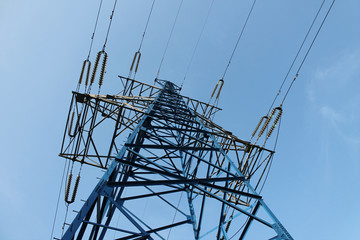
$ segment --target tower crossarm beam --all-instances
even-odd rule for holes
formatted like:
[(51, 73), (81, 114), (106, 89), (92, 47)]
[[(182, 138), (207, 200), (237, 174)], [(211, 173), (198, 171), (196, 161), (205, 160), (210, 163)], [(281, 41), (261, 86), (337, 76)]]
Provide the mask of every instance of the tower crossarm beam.
[[(223, 190), (226, 188), (222, 188), (224, 187), (208, 184), (208, 183), (212, 182), (216, 182), (235, 181), (244, 180), (244, 178), (242, 177), (231, 177), (227, 178), (209, 178), (189, 179), (185, 178), (174, 180), (156, 180), (140, 181), (136, 181), (130, 182), (132, 181), (122, 182), (108, 182), (109, 187), (124, 187), (122, 186), (131, 187), (139, 186), (160, 185), (177, 185), (188, 184), (203, 185), (210, 186), (215, 188), (219, 188)], [(244, 193), (238, 191), (234, 191), (231, 189), (228, 190), (231, 192), (235, 192), (239, 194), (242, 194), (256, 198), (260, 198), (262, 197), (256, 195)]]
[[(183, 221), (182, 221), (171, 224), (161, 227), (153, 229), (146, 231), (148, 234), (157, 232), (165, 230), (171, 228), (181, 225), (191, 223), (191, 220), (185, 220)], [(135, 235), (131, 235), (124, 237), (115, 239), (118, 240), (123, 240), (132, 239), (137, 236), (134, 234)]]
[[(240, 238), (244, 231), (238, 227), (245, 225), (247, 231), (251, 229), (250, 219), (267, 228), (271, 228), (277, 235), (279, 239), (292, 239), (250, 182), (257, 184), (263, 176), (255, 174), (267, 168), (272, 152), (237, 138), (230, 133), (206, 118), (186, 103), (187, 99), (180, 95), (180, 88), (170, 82), (163, 80), (156, 80), (162, 88), (154, 87), (129, 79), (123, 79), (125, 87), (123, 94), (129, 97), (89, 96), (73, 97), (73, 108), (80, 114), (78, 127), (69, 127), (72, 133), (70, 142), (74, 143), (77, 149), (73, 156), (81, 156), (86, 159), (92, 156), (103, 166), (108, 168), (65, 233), (63, 239), (68, 240), (86, 238), (84, 237), (103, 239), (109, 230), (118, 232), (116, 239), (165, 239), (166, 229), (170, 229), (177, 234), (185, 229), (192, 230), (192, 234), (183, 235), (188, 239), (191, 235), (198, 240), (201, 232), (210, 230), (205, 226), (217, 226), (217, 233), (213, 232), (212, 238), (225, 239), (233, 235)], [(102, 160), (104, 155), (96, 143), (92, 133), (108, 121), (115, 125), (112, 135), (106, 166)], [(142, 198), (150, 199), (152, 206), (146, 210), (150, 216), (143, 215), (138, 207), (143, 205)], [(131, 133), (120, 149), (117, 137), (128, 129)], [(117, 226), (113, 219), (118, 214), (121, 218), (121, 227)], [(203, 109), (205, 114), (209, 106), (198, 103), (198, 109)], [(110, 158), (116, 152), (116, 157), (112, 162)], [(258, 212), (253, 206), (263, 210)], [(180, 228), (184, 225), (191, 225), (190, 227)], [(163, 211), (168, 214), (158, 215)], [(110, 102), (115, 100), (116, 104)]]

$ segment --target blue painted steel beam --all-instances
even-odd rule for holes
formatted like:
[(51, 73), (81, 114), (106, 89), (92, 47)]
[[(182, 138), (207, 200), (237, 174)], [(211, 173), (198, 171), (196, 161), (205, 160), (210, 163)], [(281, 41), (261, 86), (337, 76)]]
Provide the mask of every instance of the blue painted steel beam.
[[(278, 239), (291, 240), (292, 238), (267, 206), (261, 197), (251, 185), (247, 177), (239, 170), (239, 166), (233, 161), (217, 141), (215, 135), (210, 128), (209, 130), (195, 112), (186, 105), (179, 93), (179, 88), (170, 82), (163, 80), (157, 80), (163, 87), (155, 99), (149, 106), (147, 110), (117, 155), (115, 160), (111, 162), (107, 170), (66, 232), (62, 239), (72, 240), (78, 231), (77, 239), (82, 239), (88, 225), (92, 225), (91, 237), (97, 238), (99, 230), (103, 229), (98, 239), (104, 239), (107, 229), (117, 230), (125, 234), (131, 234), (118, 239), (129, 239), (140, 238), (153, 239), (151, 234), (156, 234), (159, 238), (164, 239), (158, 232), (185, 224), (192, 224), (195, 239), (199, 239), (208, 202), (215, 201), (222, 206), (218, 219), (218, 238), (228, 239), (228, 231), (225, 225), (236, 218), (225, 216), (225, 209), (231, 209), (237, 211), (240, 215), (250, 219), (245, 227), (245, 234), (254, 220), (267, 227), (271, 228), (276, 232)], [(152, 227), (143, 220), (136, 216), (134, 212), (124, 206), (125, 202), (145, 197), (148, 198), (152, 197), (161, 200), (163, 204), (171, 207), (181, 214), (182, 219), (176, 223)], [(122, 228), (110, 226), (111, 220), (116, 210), (121, 213), (136, 230), (129, 231)], [(186, 191), (188, 211), (181, 209), (165, 197), (166, 194), (177, 194)], [(248, 205), (255, 201), (259, 203), (255, 208), (262, 208), (270, 218), (269, 221), (258, 215), (256, 210), (251, 211), (239, 203), (243, 203), (246, 199)], [(127, 187), (142, 187), (143, 191), (131, 196), (122, 196)], [(200, 206), (196, 205), (196, 196), (201, 196)], [(90, 135), (87, 142), (95, 146)], [(114, 132), (113, 142), (116, 135), (117, 126)], [(262, 149), (256, 146), (259, 153)], [(237, 200), (232, 202), (233, 196)], [(96, 124), (94, 119), (93, 129)], [(96, 221), (90, 220), (91, 216)], [(95, 107), (92, 111), (96, 111)], [(154, 186), (153, 190), (150, 186)]]

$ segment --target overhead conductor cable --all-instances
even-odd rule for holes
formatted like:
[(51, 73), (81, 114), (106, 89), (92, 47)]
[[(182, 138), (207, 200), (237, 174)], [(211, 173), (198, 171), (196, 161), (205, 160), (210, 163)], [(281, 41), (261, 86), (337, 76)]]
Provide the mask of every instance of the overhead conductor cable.
[[(325, 2), (325, 0), (323, 0), (323, 1), (316, 14), (301, 44), (289, 68), (287, 73), (284, 78), (280, 87), (268, 111), (268, 115), (274, 104), (278, 96), (280, 95), (282, 88), (286, 81), (301, 51), (308, 37), (308, 36), (312, 29), (314, 24), (316, 21), (320, 12), (322, 9)], [(297, 75), (295, 75), (295, 78), (297, 78)]]
[[(155, 2), (155, 0), (153, 0), (149, 14), (147, 20), (144, 31), (142, 35), (142, 36), (138, 51), (134, 54), (133, 60), (131, 65), (128, 78), (131, 78), (131, 76), (134, 69), (134, 74), (133, 78), (135, 79), (138, 69), (141, 57), (141, 49), (148, 26), (153, 9)], [(134, 68), (135, 65), (135, 69)]]
[[(323, 7), (325, 0), (323, 1), (318, 10), (308, 30), (306, 35), (303, 40), (301, 45), (284, 79), (283, 80), (281, 85), (272, 103), (266, 116), (269, 116), (261, 129), (256, 142), (260, 138), (268, 126), (271, 119), (276, 110), (280, 109), (276, 118), (272, 126), (267, 134), (267, 138), (269, 138), (275, 128), (277, 123), (280, 119), (282, 114), (282, 106), (293, 84), (299, 75), (299, 73), (318, 35), (335, 1), (333, 0), (329, 8), (310, 45), (291, 83), (287, 90), (281, 103), (279, 107), (273, 109), (273, 110), (269, 117), (270, 111), (272, 108), (278, 96), (279, 96), (284, 85), (292, 68), (298, 57), (313, 27), (313, 26), (317, 19), (319, 14)], [(255, 135), (264, 118), (263, 116), (255, 129), (253, 133), (251, 139)], [(266, 139), (264, 143), (265, 145)]]
[(282, 106), (287, 96), (301, 69), (315, 41), (316, 40), (319, 33), (322, 28), (322, 27), (328, 16), (332, 8), (334, 3), (335, 3), (335, 0), (333, 0), (323, 20), (316, 33), (316, 34), (313, 39), (302, 61), (297, 71), (295, 76), (288, 89), (281, 103)]
[(80, 87), (81, 86), (84, 74), (86, 71), (85, 86), (85, 91), (86, 91), (89, 81), (89, 80), (91, 65), (90, 57), (92, 49), (94, 39), (97, 27), (99, 16), (101, 11), (102, 5), (103, 0), (101, 0), (99, 5), (97, 15), (93, 32), (91, 38), (91, 40), (89, 48), (88, 55), (86, 60), (84, 60), (81, 72), (78, 83), (76, 91), (78, 92)]
[(214, 0), (212, 0), (212, 1), (209, 8), (204, 22), (201, 30), (199, 35), (194, 49), (188, 65), (182, 82), (181, 87), (181, 89), (184, 83), (188, 73), (191, 66), (196, 52), (200, 41), (204, 31), (206, 25), (208, 21), (209, 16), (214, 2)]
[[(312, 41), (312, 42), (305, 55), (288, 89), (282, 101), (280, 106), (274, 109), (270, 115), (269, 119), (271, 118), (274, 112), (278, 109), (278, 114), (275, 119), (272, 126), (267, 134), (268, 138), (272, 133), (275, 128), (276, 125), (279, 124), (273, 150), (275, 152), (278, 140), (280, 129), (282, 110), (282, 106), (293, 84), (298, 76), (301, 69), (318, 35), (332, 8), (334, 3), (335, 3), (335, 0), (333, 0), (315, 36)], [(321, 5), (318, 11), (302, 44), (291, 66), (287, 75), (288, 75), (295, 61), (298, 56), (301, 49), (314, 23), (317, 18), (319, 13), (322, 8), (325, 1), (326, 0), (324, 0)], [(262, 185), (260, 191), (261, 192), (264, 186), (269, 174), (272, 163), (273, 158), (271, 158), (270, 161), (269, 167)], [(280, 88), (278, 93), (275, 98), (272, 105), (273, 105), (276, 99), (279, 94), (284, 83), (287, 77), (288, 76), (286, 76)], [(257, 131), (258, 127), (259, 126), (257, 126), (255, 132)], [(261, 119), (261, 121), (258, 125), (260, 125), (262, 121)], [(264, 125), (266, 125), (266, 121)]]
[(257, 0), (254, 0), (249, 12), (246, 19), (241, 31), (238, 38), (236, 43), (229, 60), (222, 77), (221, 79), (224, 79), (228, 69), (231, 63), (233, 57), (240, 41), (243, 35), (245, 29), (247, 25), (249, 19), (251, 15), (255, 5), (256, 1)]
[[(248, 14), (243, 26), (240, 33), (238, 38), (231, 55), (228, 62), (226, 66), (222, 77), (218, 82), (214, 90), (213, 95), (216, 90), (217, 86), (219, 83), (219, 81), (222, 81), (219, 91), (215, 100), (214, 104), (218, 104), (219, 100), (218, 98), (220, 94), (220, 92), (224, 83), (224, 79), (228, 69), (231, 63), (233, 57), (235, 53), (241, 39), (243, 35), (248, 22), (251, 15), (253, 11), (256, 1), (257, 0), (254, 0)], [(211, 101), (212, 96), (209, 102)]]
[(98, 94), (100, 93), (101, 87), (103, 84), (104, 76), (106, 72), (106, 66), (108, 58), (107, 52), (105, 51), (110, 31), (112, 24), (113, 18), (115, 11), (117, 3), (117, 0), (115, 0), (114, 3), (112, 11), (110, 17), (110, 19), (107, 31), (102, 50), (98, 52), (93, 69), (93, 70), (90, 83), (88, 90), (88, 94), (91, 90), (91, 87), (95, 80), (96, 75), (99, 64), (101, 57), (103, 57), (102, 66), (100, 72), (99, 81), (99, 85)]
[(178, 17), (183, 3), (183, 0), (181, 0), (181, 2), (178, 8), (176, 16), (172, 26), (170, 34), (168, 39), (167, 42), (162, 58), (160, 63), (156, 77), (156, 79), (158, 79), (163, 62), (169, 45), (169, 43), (172, 37), (174, 30), (175, 26), (177, 22)]

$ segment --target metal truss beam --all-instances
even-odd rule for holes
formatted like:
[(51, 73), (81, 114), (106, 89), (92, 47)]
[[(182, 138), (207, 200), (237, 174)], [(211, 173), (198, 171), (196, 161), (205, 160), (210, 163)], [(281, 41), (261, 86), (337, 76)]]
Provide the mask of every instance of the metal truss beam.
[[(178, 87), (169, 81), (157, 80), (161, 88), (139, 82), (135, 80), (122, 78), (124, 85), (123, 96), (110, 95), (106, 96), (74, 93), (65, 134), (70, 131), (68, 143), (64, 140), (60, 156), (73, 160), (106, 169), (106, 171), (65, 233), (62, 239), (68, 240), (77, 239), (105, 239), (109, 231), (115, 231), (117, 235), (115, 239), (165, 239), (169, 230), (176, 231), (190, 224), (193, 233), (186, 233), (185, 238), (200, 239), (204, 234), (216, 239), (228, 239), (231, 234), (242, 240), (251, 229), (254, 219), (262, 227), (272, 230), (273, 234), (268, 239), (276, 235), (276, 239), (292, 240), (290, 235), (267, 206), (262, 198), (256, 191), (268, 162), (274, 152), (240, 139), (208, 120), (212, 114), (208, 109), (216, 110), (216, 107), (181, 96)], [(93, 136), (95, 130), (110, 119), (115, 130), (110, 134), (111, 142), (106, 154), (102, 153)], [(159, 209), (151, 208), (151, 217), (139, 217), (139, 207), (144, 199), (151, 200)], [(125, 144), (119, 146), (117, 137), (127, 130), (130, 134)], [(120, 228), (114, 220), (115, 215), (121, 219)], [(180, 214), (176, 217), (166, 213), (170, 210)], [(76, 120), (71, 120), (71, 112), (75, 112)], [(263, 209), (263, 214), (259, 215), (259, 209)], [(249, 181), (255, 182), (255, 189)], [(259, 171), (261, 177), (255, 177)]]

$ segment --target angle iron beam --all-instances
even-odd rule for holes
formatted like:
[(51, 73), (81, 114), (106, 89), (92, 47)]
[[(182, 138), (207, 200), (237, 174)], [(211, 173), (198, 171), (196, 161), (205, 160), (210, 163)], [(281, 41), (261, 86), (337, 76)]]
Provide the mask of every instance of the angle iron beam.
[(130, 231), (123, 229), (113, 227), (97, 223), (89, 221), (85, 221), (85, 220), (82, 222), (89, 224), (104, 228), (109, 228), (107, 229), (115, 230), (117, 231), (126, 233), (131, 234), (138, 236), (141, 236), (142, 234)]
[[(194, 187), (212, 197), (216, 199), (234, 209), (248, 216), (249, 217), (253, 218), (259, 222), (271, 228), (273, 228), (273, 225), (270, 223), (250, 213), (249, 213), (233, 204), (228, 202), (228, 201), (223, 200), (222, 198), (212, 193), (197, 186), (194, 186)], [(261, 201), (261, 199), (258, 200)]]
[[(244, 180), (244, 178), (242, 177), (229, 177), (225, 178), (208, 178), (190, 179), (182, 178), (184, 179), (170, 180), (157, 180), (141, 181), (113, 182), (108, 182), (109, 187), (133, 187), (140, 186), (159, 185), (163, 185), (184, 184), (200, 184), (202, 185), (213, 186), (213, 185), (206, 184), (209, 182), (218, 182), (235, 181)], [(259, 197), (255, 195), (251, 195), (257, 198), (259, 198)], [(214, 186), (215, 188), (221, 187), (219, 186)]]
[[(245, 227), (243, 229), (241, 236), (240, 235), (239, 240), (243, 240), (253, 220), (252, 218), (248, 218), (248, 222), (247, 220)], [(253, 215), (257, 215), (256, 214), (260, 206), (260, 202), (258, 200), (252, 212)]]
[[(167, 225), (162, 227), (151, 229), (145, 232), (149, 233), (148, 234), (161, 231), (164, 230), (181, 225), (189, 223), (191, 223), (191, 221), (189, 220), (186, 220), (182, 221), (175, 223)], [(133, 235), (130, 235), (131, 236), (121, 237), (123, 238), (118, 238), (115, 240), (124, 240), (131, 239), (137, 236)]]
[(141, 195), (128, 197), (120, 198), (121, 201), (135, 200), (136, 199), (150, 197), (162, 195), (174, 193), (180, 192), (185, 190), (183, 189), (175, 189), (177, 190), (172, 190), (159, 192), (148, 194), (143, 194)]
[(196, 151), (200, 150), (209, 151), (220, 151), (219, 148), (209, 147), (210, 148), (198, 147), (188, 147), (178, 146), (178, 147), (170, 145), (157, 145), (143, 144), (139, 145), (130, 143), (125, 144), (126, 147), (138, 147), (143, 148), (160, 149), (169, 149), (184, 150), (184, 151), (188, 150), (192, 150)]

